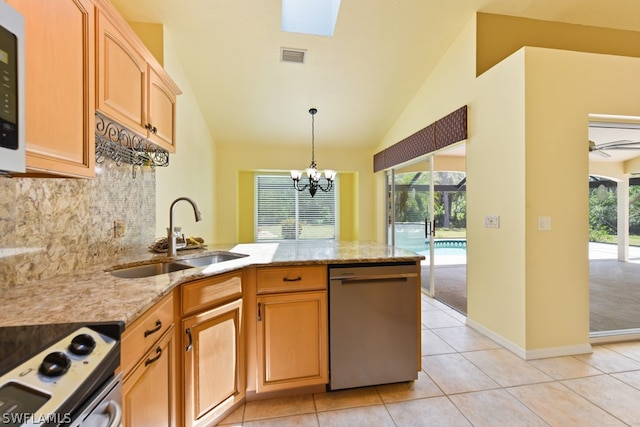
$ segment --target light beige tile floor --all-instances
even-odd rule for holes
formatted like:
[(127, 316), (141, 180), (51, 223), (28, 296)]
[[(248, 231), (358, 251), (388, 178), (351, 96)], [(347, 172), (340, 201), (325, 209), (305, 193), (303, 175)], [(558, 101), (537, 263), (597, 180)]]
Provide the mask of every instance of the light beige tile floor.
[(464, 325), (465, 317), (434, 299), (422, 296), (422, 371), (416, 381), (412, 382), (248, 402), (224, 420), (220, 425), (231, 426), (454, 426), (609, 426), (640, 425), (640, 341), (594, 346), (593, 354), (525, 361), (483, 335)]

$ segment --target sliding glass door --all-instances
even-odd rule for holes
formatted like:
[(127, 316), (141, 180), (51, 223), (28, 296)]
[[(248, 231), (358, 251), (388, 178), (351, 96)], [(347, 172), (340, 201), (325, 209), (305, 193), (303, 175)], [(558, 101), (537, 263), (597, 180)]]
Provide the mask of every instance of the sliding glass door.
[[(422, 287), (426, 293), (466, 315), (466, 175), (464, 171), (454, 170), (447, 170), (447, 160), (431, 156), (405, 167), (387, 171), (387, 240), (392, 245), (425, 255), (425, 259), (422, 263)], [(441, 160), (443, 171), (435, 168)]]
[(425, 160), (415, 163), (408, 167), (389, 171), (387, 175), (387, 217), (388, 231), (387, 238), (389, 243), (398, 247), (422, 254), (426, 258), (422, 263), (422, 286), (428, 294), (434, 295), (433, 280), (433, 271), (430, 267), (434, 260), (434, 253), (428, 249), (433, 246), (434, 236), (434, 206), (432, 172), (432, 158), (430, 157)]

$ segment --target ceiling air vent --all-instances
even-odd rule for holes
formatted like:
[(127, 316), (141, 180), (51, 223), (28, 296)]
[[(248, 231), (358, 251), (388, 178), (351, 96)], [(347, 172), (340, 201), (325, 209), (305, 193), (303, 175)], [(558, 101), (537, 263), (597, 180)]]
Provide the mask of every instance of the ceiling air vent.
[(281, 48), (281, 62), (305, 63), (306, 50), (301, 49)]

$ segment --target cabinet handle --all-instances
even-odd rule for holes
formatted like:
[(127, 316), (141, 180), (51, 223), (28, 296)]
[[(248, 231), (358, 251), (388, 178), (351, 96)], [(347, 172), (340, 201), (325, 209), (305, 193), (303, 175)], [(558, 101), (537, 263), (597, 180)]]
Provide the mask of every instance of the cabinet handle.
[(303, 277), (299, 276), (295, 278), (293, 278), (283, 277), (283, 281), (286, 282), (292, 282), (301, 281)]
[(186, 347), (186, 352), (189, 352), (192, 348), (193, 343), (192, 334), (190, 328), (186, 328), (186, 333), (189, 339), (189, 343)]
[(153, 358), (147, 359), (145, 362), (145, 366), (147, 366), (157, 361), (162, 355), (162, 348), (157, 346), (156, 351), (157, 356)]
[(145, 124), (144, 128), (155, 134), (157, 133), (157, 128), (151, 124), (149, 123), (147, 124)]
[(162, 328), (162, 324), (160, 320), (159, 319), (155, 321), (155, 326), (153, 329), (149, 329), (144, 332), (144, 336), (145, 338), (148, 336), (153, 334), (157, 332)]
[(157, 134), (157, 129), (154, 125), (151, 130), (152, 133)]
[(258, 309), (257, 320), (260, 321), (262, 320), (262, 303), (258, 303)]

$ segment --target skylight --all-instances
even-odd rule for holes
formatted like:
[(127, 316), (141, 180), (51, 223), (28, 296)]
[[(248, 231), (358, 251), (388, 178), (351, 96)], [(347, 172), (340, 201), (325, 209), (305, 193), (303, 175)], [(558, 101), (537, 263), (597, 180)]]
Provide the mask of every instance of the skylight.
[(333, 36), (341, 0), (282, 0), (282, 31), (325, 36)]

